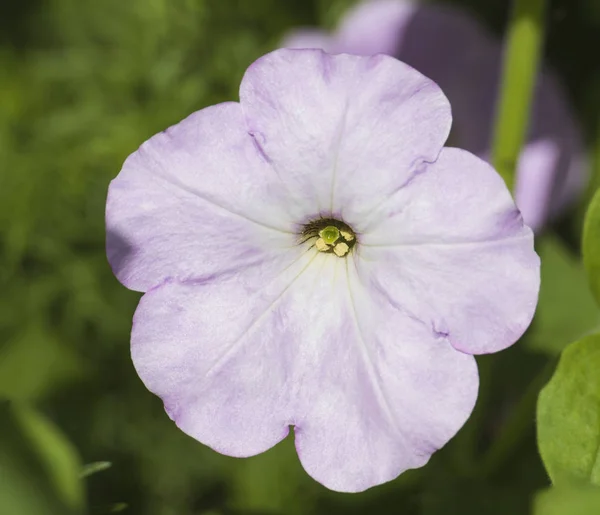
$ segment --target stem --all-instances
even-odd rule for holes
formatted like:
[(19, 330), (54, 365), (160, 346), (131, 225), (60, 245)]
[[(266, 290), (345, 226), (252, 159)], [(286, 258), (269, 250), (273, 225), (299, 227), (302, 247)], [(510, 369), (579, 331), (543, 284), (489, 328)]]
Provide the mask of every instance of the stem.
[(492, 162), (511, 190), (514, 186), (515, 171), (520, 151), (524, 142), (528, 125), (531, 100), (536, 78), (544, 29), (545, 0), (515, 0), (512, 17), (508, 30), (504, 57), (501, 89), (497, 109), (492, 150)]

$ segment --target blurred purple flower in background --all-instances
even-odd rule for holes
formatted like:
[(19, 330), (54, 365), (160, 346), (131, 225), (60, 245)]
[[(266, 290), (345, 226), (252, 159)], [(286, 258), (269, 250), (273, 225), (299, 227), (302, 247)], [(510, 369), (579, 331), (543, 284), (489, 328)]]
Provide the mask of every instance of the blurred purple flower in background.
[(262, 453), (284, 439), (293, 425), (298, 456), (309, 474), (327, 487), (341, 491), (360, 491), (394, 478), (407, 469), (423, 466), (465, 423), (477, 398), (478, 376), (474, 354), (496, 352), (513, 344), (528, 327), (535, 309), (539, 284), (539, 260), (533, 249), (533, 233), (525, 225), (502, 179), (486, 162), (463, 150), (443, 147), (451, 127), (450, 105), (439, 87), (416, 70), (388, 56), (329, 55), (319, 50), (280, 50), (262, 57), (248, 68), (240, 87), (240, 103), (225, 103), (203, 109), (146, 142), (129, 157), (111, 185), (107, 202), (107, 253), (115, 274), (126, 287), (145, 292), (134, 317), (131, 352), (135, 366), (147, 388), (163, 399), (167, 413), (184, 432), (223, 454), (241, 457)]
[[(443, 5), (414, 3), (406, 0), (374, 0), (361, 3), (347, 13), (336, 32), (330, 35), (315, 29), (302, 29), (289, 34), (281, 46), (293, 48), (322, 48), (331, 53), (351, 53), (361, 55), (386, 54), (394, 56), (412, 66), (439, 84), (452, 105), (453, 126), (449, 144), (464, 148), (489, 161), (496, 100), (500, 80), (502, 53), (501, 43), (493, 37), (472, 17), (457, 8)], [(554, 76), (546, 71), (540, 74), (534, 96), (533, 109), (527, 143), (521, 154), (517, 169), (515, 197), (527, 225), (537, 230), (572, 202), (583, 189), (586, 179), (583, 144), (573, 115), (570, 110), (566, 96)]]

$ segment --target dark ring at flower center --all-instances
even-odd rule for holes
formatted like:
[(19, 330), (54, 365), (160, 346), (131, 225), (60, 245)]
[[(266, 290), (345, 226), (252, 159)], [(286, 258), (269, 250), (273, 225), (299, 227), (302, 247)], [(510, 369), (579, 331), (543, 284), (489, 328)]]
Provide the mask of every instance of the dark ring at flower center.
[(314, 246), (319, 252), (332, 253), (339, 257), (343, 257), (347, 255), (355, 245), (357, 240), (354, 232), (351, 227), (341, 221), (330, 218), (322, 218), (311, 222), (304, 225), (301, 234), (303, 243), (315, 238)]

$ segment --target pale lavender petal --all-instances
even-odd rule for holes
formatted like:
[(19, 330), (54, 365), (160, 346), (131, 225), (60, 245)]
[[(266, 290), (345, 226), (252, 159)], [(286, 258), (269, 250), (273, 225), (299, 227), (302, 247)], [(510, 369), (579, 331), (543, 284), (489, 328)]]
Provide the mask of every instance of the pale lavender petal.
[(488, 56), (494, 40), (476, 20), (466, 12), (451, 6), (439, 4), (430, 5), (404, 0), (373, 0), (359, 3), (355, 8), (349, 10), (345, 17), (341, 20), (339, 28), (331, 38), (336, 52), (346, 52), (364, 55), (383, 53), (394, 56), (417, 69), (426, 76), (437, 82), (445, 93), (447, 88), (460, 84), (464, 85), (471, 80), (471, 73), (461, 67), (465, 54), (479, 60), (483, 60)]
[(160, 283), (167, 277), (196, 278), (235, 272), (248, 266), (269, 262), (278, 250), (295, 245), (294, 224), (282, 198), (281, 184), (245, 129), (244, 120), (239, 104), (228, 103), (210, 107), (193, 114), (178, 124), (150, 139), (127, 159), (120, 174), (111, 182), (106, 210), (108, 260), (119, 280), (129, 288), (144, 291)]
[(237, 280), (208, 281), (200, 284), (168, 282), (144, 296), (136, 313), (132, 337), (132, 355), (137, 371), (148, 388), (162, 398), (168, 413), (183, 431), (220, 452), (235, 456), (246, 456), (262, 452), (284, 438), (290, 425), (295, 426), (298, 454), (308, 473), (329, 488), (342, 491), (359, 491), (392, 479), (408, 468), (419, 467), (461, 427), (472, 410), (477, 392), (477, 372), (473, 357), (454, 350), (445, 339), (393, 307), (384, 296), (360, 283), (354, 264), (331, 255), (307, 253), (285, 270), (277, 269), (262, 287), (252, 281), (242, 284)]
[(135, 314), (131, 342), (132, 359), (139, 375), (147, 388), (163, 400), (167, 412), (181, 430), (221, 453), (241, 457), (257, 454), (270, 448), (286, 436), (294, 413), (289, 390), (294, 377), (297, 358), (301, 350), (298, 335), (302, 330), (303, 320), (290, 307), (302, 310), (304, 299), (290, 296), (289, 288), (297, 283), (310, 291), (304, 272), (315, 255), (298, 250), (298, 254), (286, 265), (284, 260), (261, 275), (233, 277), (202, 281), (169, 281), (143, 295)]
[(548, 201), (551, 197), (555, 178), (549, 171), (558, 160), (560, 149), (553, 140), (541, 140), (532, 142), (526, 146), (520, 154), (517, 169), (522, 172), (516, 175), (515, 192), (515, 199), (520, 208), (521, 213), (528, 226), (535, 230), (541, 227), (548, 217), (551, 207)]
[[(438, 84), (450, 101), (453, 115), (452, 144), (470, 151), (489, 160), (502, 63), (502, 43), (479, 23), (474, 13), (448, 5), (419, 3), (405, 0), (373, 0), (361, 2), (349, 11), (340, 23), (339, 29), (328, 39), (328, 49), (337, 52), (346, 52), (364, 55), (383, 53), (393, 56), (415, 68)], [(515, 196), (527, 224), (537, 230), (562, 211), (583, 191), (588, 177), (582, 138), (566, 94), (551, 71), (545, 69), (540, 72), (535, 92), (528, 137), (517, 170), (517, 177), (522, 186)], [(551, 188), (533, 186), (538, 179)]]
[[(289, 186), (290, 198), (312, 206), (307, 215), (326, 214), (343, 218), (346, 207), (352, 203), (353, 214), (359, 215), (370, 211), (382, 197), (388, 196), (418, 172), (422, 163), (435, 159), (448, 135), (451, 122), (450, 107), (439, 87), (415, 70), (392, 58), (382, 55), (367, 58), (350, 55), (329, 55), (317, 50), (288, 50), (278, 50), (259, 59), (247, 71), (240, 87), (240, 98), (251, 132), (279, 175)], [(362, 193), (357, 197), (354, 193), (358, 187)]]
[[(367, 2), (361, 2), (354, 8), (349, 10), (346, 16), (341, 20), (339, 28), (331, 39), (330, 45), (338, 52), (344, 52), (367, 56), (382, 53), (393, 56), (402, 44), (404, 32), (418, 7), (416, 3), (407, 1), (385, 0), (376, 0)], [(426, 41), (422, 42), (426, 45), (430, 43)]]
[(368, 280), (387, 295), (390, 301), (441, 334), (445, 334), (456, 349), (473, 354), (494, 352), (510, 346), (520, 337), (531, 322), (535, 309), (539, 287), (539, 259), (533, 250), (533, 234), (525, 225), (502, 180), (488, 164), (465, 151), (448, 148), (442, 151), (438, 160), (396, 195), (384, 203), (360, 236), (360, 255), (368, 265)]
[[(533, 95), (533, 103), (527, 139), (517, 163), (515, 198), (527, 225), (537, 231), (558, 215), (581, 194), (587, 181), (587, 176), (582, 139), (564, 92), (551, 72), (545, 69), (539, 76)], [(501, 50), (498, 43), (480, 45), (478, 50), (467, 52), (458, 60), (457, 67), (459, 74), (470, 78), (462, 84), (448, 80), (447, 87), (440, 84), (452, 102), (457, 145), (490, 161), (492, 140), (496, 106), (495, 101), (499, 90), (501, 66)]]
[(346, 287), (348, 298), (338, 300), (345, 308), (340, 314), (338, 328), (326, 339), (313, 345), (312, 353), (305, 353), (306, 380), (303, 384), (304, 413), (297, 417), (296, 445), (301, 462), (309, 474), (322, 484), (334, 490), (356, 492), (393, 479), (408, 469), (423, 466), (434, 452), (447, 443), (466, 421), (475, 404), (478, 387), (477, 367), (473, 357), (454, 350), (446, 339), (389, 302), (387, 297), (362, 278), (364, 262), (348, 260), (346, 274), (347, 284), (339, 287), (340, 296)]

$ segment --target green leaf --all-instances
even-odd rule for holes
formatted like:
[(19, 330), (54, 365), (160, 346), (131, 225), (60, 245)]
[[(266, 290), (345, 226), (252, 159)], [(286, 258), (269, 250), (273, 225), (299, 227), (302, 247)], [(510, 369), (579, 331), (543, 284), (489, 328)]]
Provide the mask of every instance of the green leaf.
[(584, 267), (556, 237), (547, 236), (540, 240), (537, 250), (541, 258), (541, 287), (538, 305), (534, 322), (526, 340), (531, 348), (555, 355), (560, 353), (565, 346), (600, 327), (600, 311), (589, 288)]
[(100, 462), (95, 462), (84, 465), (80, 477), (84, 478), (105, 470), (111, 467), (113, 463), (105, 461)]
[(11, 405), (5, 402), (0, 405), (0, 513), (26, 515), (75, 515), (83, 512), (84, 497), (82, 484), (79, 478), (80, 464), (75, 450), (54, 425), (33, 409), (23, 406)]
[(585, 217), (583, 233), (582, 249), (584, 262), (588, 275), (589, 283), (598, 304), (600, 305), (600, 189), (598, 189), (595, 194), (589, 206)]
[(539, 450), (549, 475), (555, 485), (564, 485), (574, 482), (600, 485), (600, 335), (594, 334), (568, 346), (563, 353), (554, 376), (540, 393), (537, 410), (537, 426)]
[(8, 341), (0, 344), (0, 396), (17, 401), (34, 401), (46, 394), (53, 387), (72, 379), (81, 373), (82, 366), (78, 357), (65, 345), (57, 340), (46, 328), (35, 325), (31, 325)]
[(536, 497), (534, 503), (534, 515), (595, 515), (600, 513), (600, 488), (591, 487), (565, 488), (553, 488), (540, 492)]
[[(249, 511), (298, 514), (314, 511), (315, 493), (321, 490), (320, 486), (316, 483), (305, 473), (300, 464), (295, 450), (293, 436), (289, 435), (286, 439), (265, 453), (237, 462), (232, 477), (233, 490), (232, 501), (233, 507), (244, 512)], [(302, 503), (295, 502), (301, 497)]]

